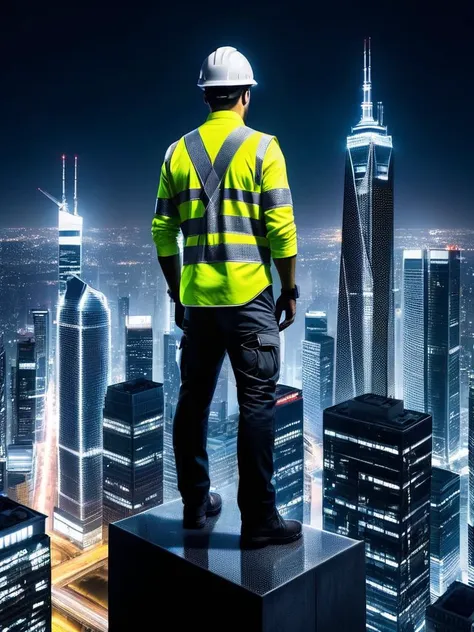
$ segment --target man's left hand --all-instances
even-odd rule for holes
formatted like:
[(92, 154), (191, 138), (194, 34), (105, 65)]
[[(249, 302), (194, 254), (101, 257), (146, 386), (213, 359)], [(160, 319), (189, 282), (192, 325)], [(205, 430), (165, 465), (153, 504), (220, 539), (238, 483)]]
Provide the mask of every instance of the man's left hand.
[[(279, 331), (282, 331), (294, 323), (296, 315), (296, 300), (288, 297), (284, 295), (280, 295), (276, 303), (275, 314), (277, 322), (279, 325)], [(284, 321), (280, 324), (280, 320), (283, 313), (285, 313), (285, 317)]]

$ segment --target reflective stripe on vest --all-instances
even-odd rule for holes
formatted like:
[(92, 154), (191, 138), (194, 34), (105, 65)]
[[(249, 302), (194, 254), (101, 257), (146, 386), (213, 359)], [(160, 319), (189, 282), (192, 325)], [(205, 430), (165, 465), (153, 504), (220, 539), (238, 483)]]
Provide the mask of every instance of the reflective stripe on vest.
[[(260, 196), (251, 192), (240, 191), (235, 189), (223, 189), (221, 184), (232, 160), (245, 140), (255, 132), (246, 126), (234, 129), (225, 140), (213, 164), (212, 164), (199, 132), (195, 130), (184, 137), (185, 144), (190, 158), (202, 185), (202, 190), (192, 189), (182, 192), (175, 201), (175, 205), (191, 199), (200, 199), (206, 207), (203, 216), (186, 220), (181, 226), (185, 237), (192, 235), (206, 235), (218, 233), (241, 233), (254, 236), (265, 236), (266, 230), (263, 219), (253, 219), (245, 217), (224, 215), (221, 212), (221, 203), (223, 199), (239, 200), (247, 203), (256, 204), (260, 203)], [(268, 247), (255, 244), (245, 244), (225, 243), (210, 245), (204, 243), (199, 245), (185, 246), (183, 252), (183, 265), (202, 262), (213, 263), (231, 261), (270, 263), (270, 251)]]

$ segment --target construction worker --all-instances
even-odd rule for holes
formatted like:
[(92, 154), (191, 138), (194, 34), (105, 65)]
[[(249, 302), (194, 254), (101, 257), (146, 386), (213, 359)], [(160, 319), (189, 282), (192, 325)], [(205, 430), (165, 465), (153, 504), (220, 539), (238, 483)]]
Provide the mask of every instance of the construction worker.
[[(291, 196), (287, 178), (285, 160), (275, 137), (260, 133), (244, 125), (250, 101), (250, 88), (256, 84), (249, 61), (233, 47), (220, 47), (205, 59), (201, 69), (198, 84), (211, 111), (205, 123), (170, 146), (162, 166), (152, 233), (161, 266), (169, 288), (168, 292), (175, 304), (175, 323), (183, 329), (181, 363), (181, 387), (174, 422), (173, 441), (177, 470), (178, 486), (184, 504), (182, 525), (186, 528), (202, 528), (207, 517), (219, 514), (222, 502), (219, 494), (211, 492), (206, 447), (209, 409), (222, 363), (227, 351), (236, 379), (240, 414), (237, 445), (239, 473), (238, 502), (241, 514), (241, 541), (243, 545), (256, 546), (294, 541), (301, 536), (302, 528), (298, 521), (282, 519), (276, 508), (274, 488), (272, 484), (275, 392), (279, 376), (280, 348), (279, 332), (294, 323), (298, 290), (295, 281), (297, 243)], [(275, 262), (283, 291), (275, 304), (272, 290), (271, 257)], [(180, 228), (184, 238), (182, 272), (177, 238)]]

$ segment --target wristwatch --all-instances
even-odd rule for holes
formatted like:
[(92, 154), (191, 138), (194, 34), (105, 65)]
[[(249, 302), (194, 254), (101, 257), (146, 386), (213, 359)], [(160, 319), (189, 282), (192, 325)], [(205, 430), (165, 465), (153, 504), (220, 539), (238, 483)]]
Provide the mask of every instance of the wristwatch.
[(298, 299), (300, 295), (299, 288), (296, 284), (294, 288), (285, 290), (282, 289), (281, 294), (283, 296), (294, 300)]

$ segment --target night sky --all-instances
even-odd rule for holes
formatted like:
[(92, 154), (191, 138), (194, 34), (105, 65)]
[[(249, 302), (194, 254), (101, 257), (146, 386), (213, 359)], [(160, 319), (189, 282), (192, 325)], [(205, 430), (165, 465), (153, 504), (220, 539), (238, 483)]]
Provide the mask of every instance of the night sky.
[[(207, 111), (196, 83), (202, 59), (219, 45), (234, 45), (250, 59), (259, 85), (253, 92), (248, 125), (277, 136), (286, 156), (298, 224), (335, 227), (341, 223), (345, 138), (360, 117), (363, 38), (372, 36), (373, 101), (382, 100), (395, 152), (395, 220), (398, 227), (474, 227), (473, 181), (474, 53), (474, 10), (468, 1), (446, 5), (438, 14), (433, 3), (378, 2), (356, 12), (353, 2), (334, 2), (330, 13), (323, 2), (194, 2), (191, 9), (184, 2), (130, 3), (98, 3), (96, 8), (87, 8), (80, 2), (15, 3), (15, 8), (3, 9), (0, 48), (1, 100), (0, 226), (54, 226), (57, 209), (35, 189), (40, 186), (60, 198), (60, 157), (63, 152), (70, 156), (70, 189), (74, 153), (80, 160), (80, 210), (87, 226), (145, 225), (151, 222), (161, 160), (169, 144), (204, 121)], [(424, 9), (406, 9), (414, 3)]]

